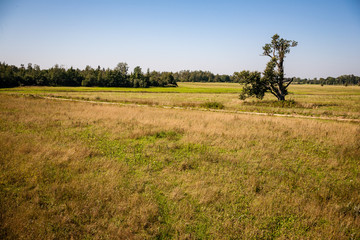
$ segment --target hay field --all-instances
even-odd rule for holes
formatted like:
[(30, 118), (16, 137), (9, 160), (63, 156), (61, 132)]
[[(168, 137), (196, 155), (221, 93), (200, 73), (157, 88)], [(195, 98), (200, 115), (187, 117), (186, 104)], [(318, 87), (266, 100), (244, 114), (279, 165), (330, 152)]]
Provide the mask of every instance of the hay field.
[[(360, 124), (356, 122), (264, 116), (197, 110), (198, 104), (209, 101), (223, 102), (225, 109), (254, 108), (263, 111), (287, 111), (302, 114), (340, 116), (351, 119), (359, 118), (359, 87), (326, 87), (334, 93), (327, 95), (327, 90), (318, 86), (295, 86), (291, 90), (298, 105), (285, 108), (274, 106), (269, 97), (261, 103), (251, 99), (245, 104), (236, 98), (237, 93), (219, 93), (215, 90), (199, 93), (136, 93), (95, 91), (88, 93), (84, 91), (39, 91), (34, 88), (0, 90), (0, 239), (290, 239), (360, 239)], [(118, 102), (124, 101), (135, 102), (135, 97), (152, 96), (151, 100), (160, 102), (142, 107), (131, 105), (113, 105), (98, 103), (62, 101), (39, 97), (57, 94), (61, 97), (102, 100)], [(167, 109), (159, 107), (171, 98), (172, 94), (176, 94), (168, 101), (176, 106), (179, 97), (185, 103), (195, 101), (195, 109)], [(305, 108), (306, 104), (319, 104), (323, 101), (332, 105)]]

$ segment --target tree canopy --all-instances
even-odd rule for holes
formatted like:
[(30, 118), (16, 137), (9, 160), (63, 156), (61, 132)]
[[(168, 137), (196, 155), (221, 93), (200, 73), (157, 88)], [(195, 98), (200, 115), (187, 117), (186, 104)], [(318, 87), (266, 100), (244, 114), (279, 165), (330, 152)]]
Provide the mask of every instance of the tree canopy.
[(84, 70), (71, 68), (67, 69), (56, 64), (55, 66), (49, 69), (42, 69), (37, 65), (28, 64), (27, 68), (23, 65), (18, 67), (4, 63), (0, 63), (0, 87), (32, 86), (36, 85), (41, 86), (81, 86), (118, 87), (152, 87), (150, 86), (160, 87), (177, 86), (173, 73), (165, 72), (155, 72), (160, 78), (152, 78), (150, 82), (151, 75), (150, 72), (144, 74), (139, 66), (136, 67), (130, 75), (128, 72), (128, 65), (125, 63), (120, 63), (113, 69), (105, 69), (100, 67), (94, 68), (90, 66), (86, 66)]

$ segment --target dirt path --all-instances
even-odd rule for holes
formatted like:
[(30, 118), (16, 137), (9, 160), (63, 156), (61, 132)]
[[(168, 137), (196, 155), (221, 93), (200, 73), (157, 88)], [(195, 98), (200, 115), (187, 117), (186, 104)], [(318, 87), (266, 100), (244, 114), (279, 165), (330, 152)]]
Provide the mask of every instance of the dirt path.
[(360, 119), (351, 119), (335, 117), (321, 117), (301, 115), (291, 114), (264, 113), (260, 112), (248, 112), (233, 110), (214, 109), (196, 108), (183, 107), (161, 106), (156, 106), (136, 104), (127, 103), (109, 102), (97, 101), (87, 100), (83, 100), (67, 98), (48, 97), (44, 96), (39, 96), (40, 98), (54, 100), (64, 101), (81, 102), (98, 104), (119, 105), (124, 106), (147, 107), (151, 107), (169, 109), (193, 110), (200, 111), (221, 112), (226, 113), (243, 114), (250, 115), (273, 116), (279, 117), (298, 118), (308, 119), (329, 120), (337, 121), (354, 122), (360, 122)]

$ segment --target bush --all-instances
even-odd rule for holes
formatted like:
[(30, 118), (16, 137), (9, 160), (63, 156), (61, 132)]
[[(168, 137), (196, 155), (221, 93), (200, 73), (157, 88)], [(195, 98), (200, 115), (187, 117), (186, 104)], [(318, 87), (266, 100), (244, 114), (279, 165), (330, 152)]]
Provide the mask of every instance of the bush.
[(200, 105), (200, 106), (204, 108), (215, 109), (224, 109), (224, 105), (222, 103), (218, 102), (206, 102)]
[(242, 104), (246, 105), (261, 106), (272, 107), (289, 108), (299, 107), (303, 107), (303, 106), (292, 99), (288, 100), (285, 100), (281, 101), (275, 100), (261, 101), (257, 101), (245, 102)]

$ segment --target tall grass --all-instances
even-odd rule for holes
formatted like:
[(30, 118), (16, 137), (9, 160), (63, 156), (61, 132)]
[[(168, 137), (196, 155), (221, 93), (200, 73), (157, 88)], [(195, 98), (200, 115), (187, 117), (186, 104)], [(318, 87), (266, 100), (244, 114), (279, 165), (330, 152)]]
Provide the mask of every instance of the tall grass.
[(214, 109), (224, 109), (224, 105), (223, 104), (219, 102), (212, 101), (210, 102), (205, 102), (200, 105), (200, 107)]
[(353, 123), (240, 115), (226, 113), (105, 105), (88, 103), (56, 101), (34, 98), (0, 95), (0, 235), (2, 239), (69, 239), (73, 238), (104, 239), (172, 239), (231, 239), (355, 239), (360, 238), (359, 187), (360, 126)]

